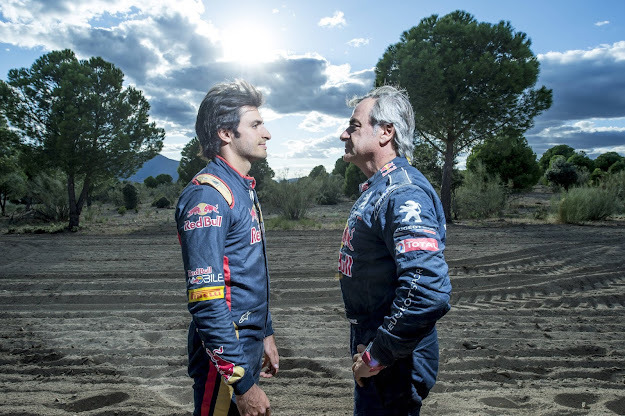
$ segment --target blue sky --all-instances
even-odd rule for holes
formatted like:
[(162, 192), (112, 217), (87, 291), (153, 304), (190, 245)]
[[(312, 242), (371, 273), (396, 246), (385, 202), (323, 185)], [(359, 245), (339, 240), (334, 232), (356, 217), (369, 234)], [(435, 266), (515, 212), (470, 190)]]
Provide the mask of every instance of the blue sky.
[(440, 0), (332, 1), (262, 1), (126, 0), (3, 0), (0, 6), (0, 78), (6, 80), (10, 68), (29, 67), (41, 55), (52, 50), (71, 48), (81, 60), (99, 55), (123, 70), (127, 84), (141, 89), (152, 105), (151, 118), (167, 131), (162, 155), (179, 160), (181, 148), (194, 136), (194, 122), (197, 108), (206, 91), (215, 83), (234, 78), (246, 78), (259, 87), (267, 97), (262, 112), (272, 137), (268, 151), (268, 163), (281, 177), (306, 175), (314, 166), (322, 164), (330, 171), (343, 152), (343, 145), (338, 138), (352, 111), (344, 105), (346, 98), (369, 91), (373, 82), (373, 68), (388, 46), (398, 42), (402, 33), (433, 14), (443, 15), (458, 9), (471, 13), (478, 21), (494, 23), (509, 21), (516, 31), (526, 33), (541, 64), (541, 73), (538, 83), (554, 90), (553, 107), (537, 118), (535, 127), (525, 135), (538, 156), (554, 145), (567, 144), (594, 157), (607, 151), (625, 152), (625, 1), (531, 0), (521, 2), (481, 0), (465, 1)]

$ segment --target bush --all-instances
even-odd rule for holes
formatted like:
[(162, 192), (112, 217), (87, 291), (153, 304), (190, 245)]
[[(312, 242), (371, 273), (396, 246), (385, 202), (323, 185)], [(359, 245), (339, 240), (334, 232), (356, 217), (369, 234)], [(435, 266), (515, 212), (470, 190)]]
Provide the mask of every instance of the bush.
[(158, 208), (169, 208), (171, 207), (171, 203), (169, 199), (163, 196), (163, 197), (160, 198), (156, 200), (152, 203), (152, 206)]
[(324, 177), (318, 178), (315, 180), (318, 191), (315, 200), (317, 204), (324, 205), (337, 205), (342, 195), (342, 191), (344, 179), (338, 175), (327, 175)]
[(462, 185), (456, 189), (454, 201), (454, 212), (457, 218), (487, 218), (492, 216), (501, 212), (505, 205), (507, 197), (505, 187), (501, 185), (498, 177), (487, 174), (484, 166), (479, 161), (473, 172), (466, 170), (464, 181)]
[(617, 197), (610, 190), (594, 187), (580, 187), (578, 188), (573, 188), (563, 193), (558, 203), (557, 210), (558, 221), (565, 223), (578, 224), (586, 221), (603, 220), (616, 212), (617, 206)]
[(317, 188), (318, 184), (308, 178), (305, 178), (294, 181), (283, 180), (269, 185), (264, 194), (264, 200), (284, 218), (292, 220), (298, 220), (304, 217), (310, 208), (317, 193)]
[(151, 188), (155, 188), (157, 187), (159, 183), (155, 177), (151, 176), (146, 177), (143, 182), (146, 187)]
[(136, 187), (130, 183), (124, 185), (122, 190), (124, 203), (124, 207), (128, 210), (137, 210), (139, 202), (138, 191)]
[(41, 173), (35, 177), (29, 186), (29, 196), (33, 203), (34, 212), (36, 217), (45, 221), (51, 221), (60, 222), (69, 220), (69, 206), (66, 179), (62, 173), (51, 174)]

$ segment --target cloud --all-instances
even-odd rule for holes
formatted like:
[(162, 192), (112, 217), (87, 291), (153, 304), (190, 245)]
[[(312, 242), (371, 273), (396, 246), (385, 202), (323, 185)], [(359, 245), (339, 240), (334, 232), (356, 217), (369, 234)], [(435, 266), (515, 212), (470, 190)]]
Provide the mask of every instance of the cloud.
[(318, 26), (323, 27), (335, 28), (336, 27), (343, 27), (347, 25), (347, 23), (344, 17), (344, 13), (340, 11), (336, 11), (332, 17), (324, 17), (319, 20)]
[(347, 42), (348, 45), (357, 48), (369, 44), (370, 39), (360, 38), (355, 38)]
[(610, 24), (610, 21), (606, 20), (604, 21), (599, 21), (595, 23), (595, 27), (596, 26), (600, 27), (601, 26)]
[(339, 118), (326, 115), (317, 111), (311, 111), (305, 115), (304, 119), (298, 126), (298, 128), (304, 130), (312, 132), (320, 132), (334, 126), (346, 125), (346, 118), (342, 117)]

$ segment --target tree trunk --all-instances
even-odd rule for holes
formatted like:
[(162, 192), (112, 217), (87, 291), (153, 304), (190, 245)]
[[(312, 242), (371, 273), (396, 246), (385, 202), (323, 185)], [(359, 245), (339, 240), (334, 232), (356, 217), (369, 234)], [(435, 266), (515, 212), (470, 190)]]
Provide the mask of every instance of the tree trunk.
[(451, 202), (451, 190), (453, 173), (454, 159), (453, 145), (454, 141), (449, 139), (446, 143), (445, 153), (445, 157), (441, 187), (441, 200), (443, 207), (446, 220), (447, 223), (452, 223)]
[(80, 214), (77, 207), (77, 203), (75, 195), (75, 183), (74, 176), (68, 174), (67, 178), (69, 209), (69, 223), (68, 228), (71, 232), (75, 227), (79, 227)]

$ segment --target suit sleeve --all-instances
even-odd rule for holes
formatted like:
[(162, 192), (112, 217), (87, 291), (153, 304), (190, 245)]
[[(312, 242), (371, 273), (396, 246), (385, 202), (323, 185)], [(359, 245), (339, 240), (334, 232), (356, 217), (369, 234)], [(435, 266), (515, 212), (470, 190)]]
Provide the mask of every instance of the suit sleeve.
[(243, 394), (255, 383), (242, 347), (239, 342), (230, 310), (229, 285), (229, 269), (224, 254), (228, 229), (233, 220), (232, 211), (221, 194), (210, 186), (200, 185), (190, 185), (182, 194), (178, 203), (176, 214), (177, 228), (180, 240), (187, 283), (187, 292), (188, 308), (205, 351), (227, 384), (232, 384), (236, 394)]
[(444, 258), (445, 232), (433, 206), (438, 202), (418, 186), (406, 186), (392, 193), (379, 217), (383, 238), (387, 247), (393, 254), (396, 266), (397, 286), (389, 315), (385, 316), (383, 324), (379, 327), (370, 352), (382, 365), (390, 365), (397, 359), (410, 355), (421, 339), (430, 333), (436, 322), (450, 309), (449, 302), (451, 291), (447, 265)]

